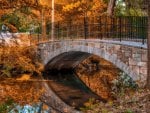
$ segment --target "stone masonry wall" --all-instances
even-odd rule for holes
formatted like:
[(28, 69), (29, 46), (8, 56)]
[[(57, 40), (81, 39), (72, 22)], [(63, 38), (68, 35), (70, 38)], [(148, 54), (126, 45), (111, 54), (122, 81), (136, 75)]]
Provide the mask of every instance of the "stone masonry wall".
[(134, 46), (128, 46), (126, 45), (113, 43), (105, 42), (98, 40), (68, 40), (64, 41), (59, 41), (43, 43), (39, 44), (38, 52), (41, 59), (44, 64), (47, 64), (49, 60), (58, 55), (65, 52), (72, 51), (81, 51), (91, 53), (99, 56), (111, 62), (125, 72), (135, 80), (140, 86), (144, 86), (145, 82), (146, 84), (147, 72), (147, 49)]

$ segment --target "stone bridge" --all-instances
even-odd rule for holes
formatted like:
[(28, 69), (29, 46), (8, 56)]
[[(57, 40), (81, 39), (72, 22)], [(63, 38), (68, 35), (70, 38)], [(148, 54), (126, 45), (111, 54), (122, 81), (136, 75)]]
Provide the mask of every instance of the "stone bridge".
[(118, 41), (105, 41), (94, 39), (96, 40), (66, 40), (50, 42), (40, 43), (38, 46), (38, 52), (41, 59), (44, 65), (45, 65), (53, 58), (57, 56), (62, 53), (72, 51), (78, 51), (85, 52), (100, 56), (101, 57), (111, 62), (116, 66), (126, 73), (135, 81), (141, 86), (141, 85), (145, 84), (145, 83), (147, 76), (147, 50), (146, 46), (142, 45), (138, 45), (133, 43), (127, 44), (129, 43), (122, 43), (124, 42), (119, 43)]
[[(147, 49), (146, 45), (143, 45), (139, 43), (134, 43), (114, 41), (108, 41), (104, 40), (92, 39), (85, 40), (79, 39), (81, 40), (66, 40), (52, 41), (40, 43), (38, 45), (38, 56), (40, 56), (42, 63), (45, 65), (53, 58), (65, 52), (76, 51), (84, 52), (93, 54), (105, 59), (108, 61), (112, 62), (112, 63), (123, 71), (131, 77), (138, 85), (142, 87), (146, 83), (147, 73)], [(67, 107), (68, 111), (76, 112)], [(66, 104), (62, 104), (62, 101), (60, 105), (67, 106)], [(50, 98), (54, 98), (54, 96)], [(58, 99), (57, 97), (56, 101)]]

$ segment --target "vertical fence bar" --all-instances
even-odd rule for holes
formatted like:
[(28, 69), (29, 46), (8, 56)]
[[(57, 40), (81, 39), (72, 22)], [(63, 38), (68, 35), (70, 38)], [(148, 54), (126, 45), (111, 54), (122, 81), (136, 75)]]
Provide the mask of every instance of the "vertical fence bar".
[(106, 32), (105, 30), (106, 34), (106, 37), (104, 38), (109, 38), (108, 35), (108, 16), (106, 16), (106, 23), (105, 21), (106, 27), (105, 25), (106, 28)]
[(112, 22), (112, 30), (111, 30), (113, 34), (112, 33), (113, 39), (113, 41), (115, 37), (116, 39), (116, 26), (115, 21), (115, 17), (111, 18), (113, 19)]
[(127, 40), (128, 36), (128, 19), (127, 21), (128, 17), (125, 17), (125, 36)]
[(141, 38), (141, 36), (143, 40), (143, 35), (142, 37), (140, 29), (141, 27), (141, 21), (142, 17), (139, 17), (138, 22), (138, 38), (140, 42)]
[(138, 27), (138, 32), (140, 43), (141, 41), (141, 37), (142, 39), (143, 41), (143, 37), (141, 32), (142, 28), (141, 30), (142, 26), (142, 17), (139, 18)]
[[(147, 37), (147, 32), (148, 34), (147, 30), (147, 26), (148, 24), (146, 20), (148, 18), (143, 17), (142, 20), (142, 26), (144, 27), (141, 27), (145, 30), (142, 32), (143, 38), (142, 42), (144, 45), (144, 39), (148, 38)], [(144, 31), (145, 31), (145, 32), (144, 33)]]
[(136, 19), (135, 17), (136, 25), (136, 36), (135, 36), (137, 43), (139, 40), (139, 35), (140, 37), (139, 30), (139, 17), (137, 17)]
[(39, 27), (37, 28), (38, 36), (38, 44), (40, 42), (39, 31)]
[(132, 40), (134, 40), (134, 36), (136, 31), (135, 22), (135, 17), (133, 15), (132, 20)]
[(134, 15), (133, 20), (133, 40), (137, 39), (136, 38), (137, 26), (136, 19), (137, 19)]
[(125, 20), (127, 18), (123, 17), (123, 32), (122, 30), (123, 34), (123, 38), (127, 39), (125, 37), (125, 31), (126, 27)]
[(60, 25), (59, 27), (59, 21), (57, 24), (57, 38), (59, 41), (59, 29)]
[(108, 29), (109, 33), (109, 36), (112, 40), (111, 33), (111, 29), (112, 17), (109, 17), (109, 25)]
[(131, 26), (131, 39), (133, 39), (133, 24), (134, 26), (133, 21), (133, 17), (131, 17), (131, 21), (130, 26), (131, 24), (130, 28)]
[(144, 37), (146, 41), (146, 38), (148, 42), (148, 17), (144, 17), (143, 19), (145, 20), (144, 24), (145, 34), (144, 32), (145, 36), (144, 34), (145, 37)]
[(68, 40), (69, 34), (69, 27), (67, 22), (66, 29), (66, 37)]
[(148, 42), (148, 27), (149, 29), (148, 24), (148, 17), (145, 17), (145, 30), (146, 28), (145, 32), (146, 30), (145, 36), (145, 40), (146, 38)]
[(122, 25), (120, 24), (122, 24), (121, 17), (119, 17), (119, 38), (121, 42), (122, 40), (121, 33), (122, 29)]
[(98, 38), (101, 39), (102, 39), (101, 34), (101, 16), (99, 16), (98, 21)]
[(88, 37), (91, 38), (91, 20), (89, 18), (88, 25)]
[(142, 34), (143, 36), (142, 41), (143, 45), (145, 41), (148, 37), (148, 17), (143, 17), (142, 20), (142, 24), (143, 28), (142, 26), (143, 30)]
[[(104, 40), (106, 37), (106, 33), (107, 35), (106, 30), (107, 23), (106, 20), (107, 21), (105, 16), (105, 20), (104, 23), (105, 21), (104, 25), (104, 32), (103, 30), (104, 34)], [(104, 19), (104, 18), (103, 17), (103, 19)]]
[(113, 17), (111, 17), (110, 19), (110, 23), (109, 30), (111, 40), (112, 38), (113, 33), (112, 35), (113, 28), (112, 30)]
[(72, 21), (70, 19), (69, 23), (69, 27), (68, 27), (69, 29), (68, 32), (69, 30), (68, 34), (68, 38), (71, 39), (71, 33), (72, 25)]
[(87, 27), (86, 23), (87, 25), (86, 21), (86, 17), (84, 15), (84, 39), (87, 39), (87, 28), (85, 27)]
[(117, 31), (116, 35), (117, 33), (117, 39), (118, 37), (120, 41), (119, 34), (119, 18), (117, 16), (116, 21), (117, 27)]
[(128, 38), (132, 39), (131, 38), (131, 17), (128, 17), (127, 21), (128, 23), (127, 22), (128, 26), (127, 25), (128, 32)]
[(135, 17), (136, 27), (136, 32), (135, 36), (137, 43), (139, 40), (139, 35), (140, 37), (139, 30), (139, 17)]
[(101, 16), (100, 18), (101, 22), (101, 39), (103, 39), (103, 24), (104, 26), (103, 21), (103, 17)]

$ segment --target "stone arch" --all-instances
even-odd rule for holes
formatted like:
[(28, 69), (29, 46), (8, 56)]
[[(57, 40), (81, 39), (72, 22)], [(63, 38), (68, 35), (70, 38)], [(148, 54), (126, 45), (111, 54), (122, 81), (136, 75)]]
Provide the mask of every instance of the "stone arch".
[(47, 52), (45, 53), (46, 55), (45, 59), (44, 57), (43, 60), (44, 58), (43, 62), (45, 65), (53, 58), (60, 54), (64, 53), (65, 52), (74, 51), (78, 51), (90, 53), (101, 57), (112, 63), (117, 67), (123, 71), (131, 77), (134, 81), (138, 81), (139, 79), (134, 71), (129, 68), (129, 66), (128, 66), (120, 60), (117, 57), (117, 56), (109, 54), (108, 52), (99, 48), (92, 47), (84, 45), (66, 45), (68, 46), (64, 46), (55, 50), (51, 52)]

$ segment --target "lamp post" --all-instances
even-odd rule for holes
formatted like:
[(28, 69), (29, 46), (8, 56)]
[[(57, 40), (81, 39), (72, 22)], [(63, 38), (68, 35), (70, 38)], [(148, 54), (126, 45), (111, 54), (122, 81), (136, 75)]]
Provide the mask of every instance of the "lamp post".
[(51, 27), (51, 40), (54, 41), (54, 28), (55, 24), (54, 23), (55, 19), (54, 21), (54, 9), (55, 11), (54, 6), (54, 0), (52, 0), (52, 6), (51, 19), (51, 24), (52, 22)]

